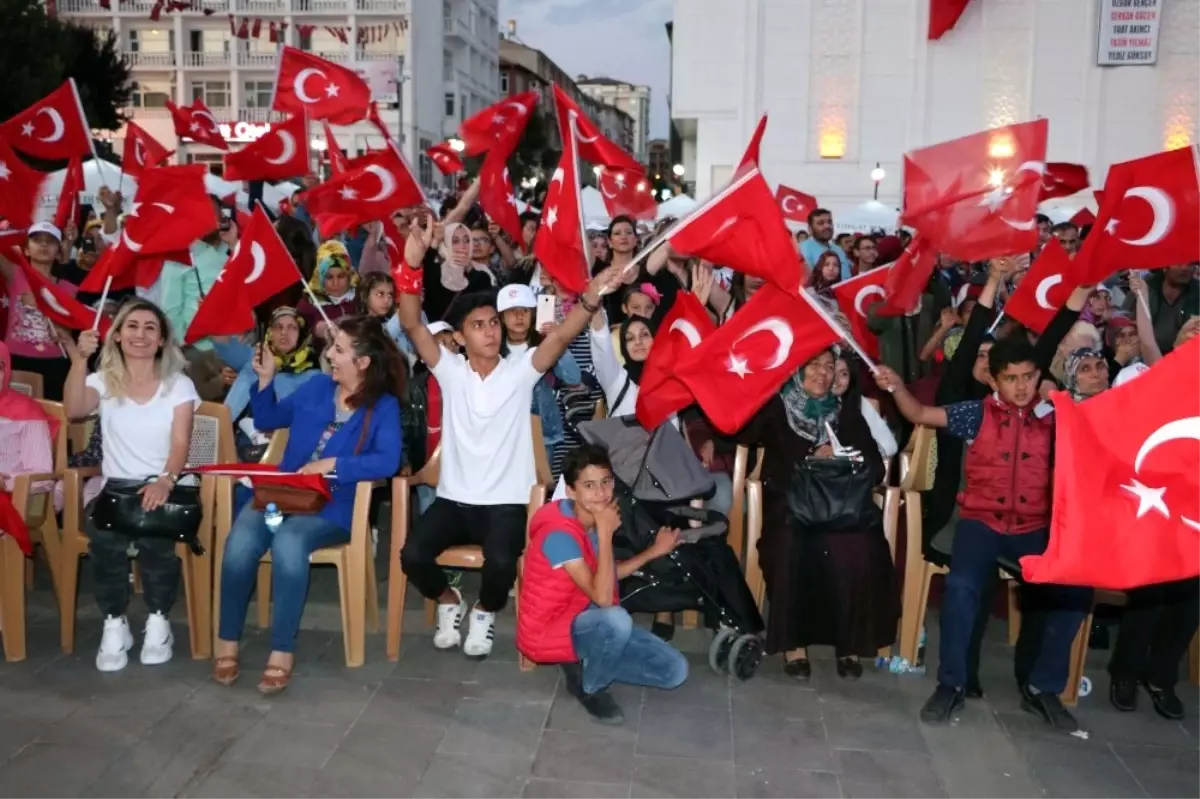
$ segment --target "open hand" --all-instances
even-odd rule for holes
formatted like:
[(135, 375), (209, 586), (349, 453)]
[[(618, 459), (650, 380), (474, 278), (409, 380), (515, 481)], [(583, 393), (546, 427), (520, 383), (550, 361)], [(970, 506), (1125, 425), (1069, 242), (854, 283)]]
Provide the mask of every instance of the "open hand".
[(326, 475), (334, 471), (336, 467), (336, 458), (323, 458), (306, 464), (297, 471), (302, 474), (315, 474)]
[(654, 541), (648, 549), (654, 553), (654, 557), (660, 557), (668, 554), (674, 550), (681, 542), (681, 535), (679, 530), (674, 528), (662, 527), (657, 533)]
[(691, 266), (691, 290), (702, 306), (707, 305), (713, 285), (714, 275), (711, 263), (704, 261), (698, 261)]
[(147, 511), (153, 511), (165, 503), (168, 497), (172, 487), (171, 481), (163, 476), (144, 486), (138, 491), (142, 496), (142, 508)]

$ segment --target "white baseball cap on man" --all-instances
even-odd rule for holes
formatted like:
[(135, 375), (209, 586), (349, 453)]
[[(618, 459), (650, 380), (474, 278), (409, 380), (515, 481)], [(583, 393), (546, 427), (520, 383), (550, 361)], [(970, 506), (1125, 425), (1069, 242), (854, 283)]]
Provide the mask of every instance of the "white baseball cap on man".
[(523, 284), (514, 284), (505, 285), (499, 290), (497, 301), (497, 311), (501, 313), (512, 308), (534, 308), (538, 305), (535, 296), (530, 286)]
[(58, 227), (51, 222), (43, 221), (32, 224), (27, 232), (27, 237), (31, 237), (36, 234), (47, 234), (51, 236), (56, 240), (62, 242), (62, 234)]
[(453, 327), (447, 322), (438, 320), (427, 324), (426, 327), (430, 335), (436, 336), (441, 333), (446, 332), (453, 332)]

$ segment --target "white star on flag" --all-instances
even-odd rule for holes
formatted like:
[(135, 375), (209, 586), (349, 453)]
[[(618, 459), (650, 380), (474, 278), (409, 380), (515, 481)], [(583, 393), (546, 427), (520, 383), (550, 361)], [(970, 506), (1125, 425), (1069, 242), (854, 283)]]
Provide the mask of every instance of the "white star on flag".
[(546, 223), (547, 227), (552, 230), (554, 225), (557, 220), (557, 209), (554, 207), (550, 207), (547, 212)]
[(727, 368), (730, 372), (735, 374), (744, 379), (747, 375), (753, 371), (749, 368), (747, 359), (737, 355), (730, 353), (729, 360)]
[(1112, 217), (1106, 224), (1104, 230), (1107, 234), (1115, 235), (1115, 231), (1119, 222), (1118, 218)]
[(336, 84), (331, 83), (326, 86), (325, 92), (328, 98), (330, 98), (338, 96), (339, 89)]
[(34, 126), (32, 122), (27, 122), (22, 124), (22, 136), (28, 137), (32, 137), (34, 130)]
[(352, 200), (357, 198), (357, 193), (353, 188), (346, 186), (339, 191), (340, 196), (345, 200)]
[(987, 205), (989, 210), (993, 212), (1008, 199), (1012, 192), (1011, 187), (1001, 186), (997, 186), (982, 197), (979, 204), (980, 206)]
[(11, 174), (11, 171), (7, 165), (5, 161), (0, 161), (0, 180), (8, 180)]
[(622, 188), (624, 187), (626, 178), (624, 172), (619, 172), (615, 177), (615, 181), (617, 186)]
[(188, 129), (192, 132), (198, 132), (203, 128), (198, 121), (193, 121)]
[(1132, 479), (1132, 485), (1122, 485), (1121, 488), (1129, 492), (1138, 498), (1139, 503), (1136, 518), (1140, 519), (1151, 510), (1157, 511), (1165, 518), (1170, 518), (1170, 512), (1163, 498), (1166, 488), (1152, 488), (1145, 485), (1136, 479)]

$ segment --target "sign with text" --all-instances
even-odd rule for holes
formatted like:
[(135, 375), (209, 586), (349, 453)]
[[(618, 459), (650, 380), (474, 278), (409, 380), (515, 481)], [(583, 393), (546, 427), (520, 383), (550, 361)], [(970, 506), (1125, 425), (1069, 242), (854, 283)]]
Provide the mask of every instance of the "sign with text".
[(1128, 65), (1152, 65), (1156, 63), (1163, 0), (1100, 0), (1099, 7), (1097, 64), (1101, 66)]

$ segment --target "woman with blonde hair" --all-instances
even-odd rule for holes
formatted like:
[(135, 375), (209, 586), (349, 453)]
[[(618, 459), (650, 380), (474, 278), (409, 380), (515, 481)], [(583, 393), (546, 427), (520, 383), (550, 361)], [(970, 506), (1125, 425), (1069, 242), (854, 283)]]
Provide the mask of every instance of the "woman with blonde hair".
[[(131, 536), (118, 529), (98, 529), (91, 516), (94, 505), (104, 500), (107, 489), (140, 482), (141, 508), (149, 513), (163, 505), (180, 479), (187, 460), (192, 431), (193, 412), (200, 401), (193, 383), (184, 373), (185, 360), (175, 340), (167, 316), (154, 304), (141, 299), (129, 301), (120, 309), (102, 349), (96, 331), (80, 332), (78, 343), (65, 341), (71, 363), (64, 389), (64, 408), (69, 418), (80, 419), (99, 411), (103, 453), (101, 467), (106, 486), (84, 515), (94, 572), (95, 596), (105, 621), (96, 664), (100, 671), (118, 671), (125, 667), (134, 640), (125, 614), (129, 599), (129, 546), (136, 545), (148, 614), (140, 660), (145, 666), (165, 663), (172, 658), (173, 639), (168, 618), (177, 594), (181, 566), (172, 539)], [(99, 349), (101, 353), (99, 370), (88, 375), (88, 359)]]

